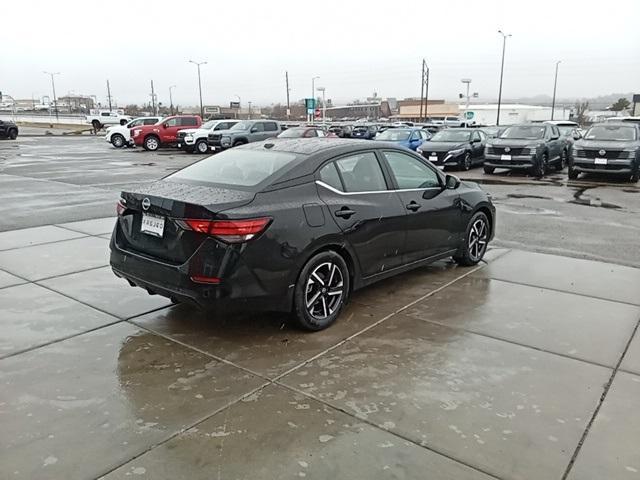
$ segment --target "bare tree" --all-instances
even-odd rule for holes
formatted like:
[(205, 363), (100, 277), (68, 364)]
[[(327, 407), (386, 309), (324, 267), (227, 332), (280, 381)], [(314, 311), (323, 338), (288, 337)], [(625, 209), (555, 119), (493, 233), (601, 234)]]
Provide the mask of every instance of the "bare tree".
[(582, 101), (577, 101), (575, 105), (575, 120), (579, 125), (584, 125), (587, 121), (586, 113), (589, 107), (589, 101), (580, 102)]

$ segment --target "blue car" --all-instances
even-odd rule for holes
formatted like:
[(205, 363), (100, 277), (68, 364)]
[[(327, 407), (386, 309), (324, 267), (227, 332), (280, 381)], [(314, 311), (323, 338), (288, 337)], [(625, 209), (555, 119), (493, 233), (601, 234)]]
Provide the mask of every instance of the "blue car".
[(394, 143), (414, 151), (421, 145), (423, 141), (427, 140), (431, 137), (428, 131), (415, 127), (408, 127), (406, 128), (390, 128), (378, 134), (375, 138), (376, 140)]

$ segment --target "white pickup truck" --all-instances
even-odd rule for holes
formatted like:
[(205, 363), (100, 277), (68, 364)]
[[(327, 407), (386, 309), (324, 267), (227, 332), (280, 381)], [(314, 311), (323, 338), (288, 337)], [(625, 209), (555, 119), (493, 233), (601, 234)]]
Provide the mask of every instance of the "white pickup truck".
[(124, 115), (124, 110), (115, 110), (111, 111), (107, 110), (90, 110), (90, 114), (86, 118), (87, 123), (91, 124), (96, 132), (105, 126), (116, 125), (124, 125), (131, 121), (131, 117)]
[(121, 148), (124, 146), (131, 146), (132, 142), (130, 132), (131, 128), (144, 125), (154, 125), (162, 120), (162, 117), (152, 116), (154, 117), (140, 117), (136, 118), (124, 125), (117, 125), (106, 128), (105, 140), (117, 148)]

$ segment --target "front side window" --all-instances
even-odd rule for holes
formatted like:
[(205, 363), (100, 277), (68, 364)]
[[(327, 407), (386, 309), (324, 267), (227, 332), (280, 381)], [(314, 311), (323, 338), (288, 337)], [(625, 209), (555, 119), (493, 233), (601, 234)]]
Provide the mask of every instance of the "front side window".
[(164, 124), (168, 127), (173, 127), (178, 126), (178, 118), (171, 118), (173, 119), (170, 119)]
[(127, 128), (132, 128), (137, 126), (144, 125), (143, 120), (139, 119), (131, 122), (127, 125)]
[(144, 119), (143, 121), (143, 125), (155, 125), (157, 122), (158, 124), (158, 119), (154, 118), (149, 118), (151, 119)]
[(366, 192), (387, 190), (387, 186), (382, 171), (375, 155), (373, 152), (368, 152), (349, 156), (336, 161), (336, 165), (339, 171), (343, 181), (346, 192)]
[(262, 123), (257, 123), (251, 128), (251, 132), (254, 133), (259, 133), (264, 131), (264, 124)]
[(385, 157), (400, 189), (415, 189), (440, 187), (440, 181), (437, 173), (419, 160), (409, 155), (398, 152), (384, 152)]
[(314, 129), (309, 129), (304, 133), (304, 137), (307, 138), (316, 137), (317, 135), (316, 130)]

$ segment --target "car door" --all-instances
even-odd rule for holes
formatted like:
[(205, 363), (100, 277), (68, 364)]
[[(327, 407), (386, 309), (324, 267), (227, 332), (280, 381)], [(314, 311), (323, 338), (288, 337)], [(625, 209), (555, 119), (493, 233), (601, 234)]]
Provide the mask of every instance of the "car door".
[(272, 138), (277, 136), (279, 132), (278, 124), (275, 122), (264, 122), (264, 134), (263, 139), (265, 139)]
[(441, 175), (432, 167), (416, 156), (398, 151), (382, 150), (383, 157), (403, 205), (407, 212), (407, 230), (404, 263), (410, 263), (446, 252), (458, 247), (460, 239), (462, 219), (459, 196), (456, 190), (446, 189)]
[(249, 141), (251, 142), (258, 141), (263, 139), (264, 131), (264, 123), (262, 122), (255, 122), (251, 128), (249, 132)]
[(471, 138), (472, 160), (475, 162), (483, 156), (484, 144), (482, 139), (481, 132), (475, 130), (472, 134)]
[(178, 130), (182, 128), (187, 128), (182, 126), (182, 118), (172, 118), (167, 121), (163, 123), (162, 136), (162, 143), (172, 143), (176, 142)]
[(345, 239), (351, 246), (355, 252), (363, 277), (368, 277), (401, 265), (405, 240), (406, 212), (397, 194), (389, 189), (378, 159), (373, 151), (351, 154), (329, 161), (318, 172), (318, 193), (322, 201), (327, 205), (330, 215), (343, 233)]
[(410, 149), (415, 151), (420, 144), (422, 143), (422, 137), (419, 131), (413, 131), (410, 136), (409, 139), (409, 147)]

